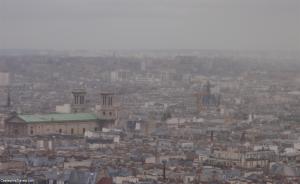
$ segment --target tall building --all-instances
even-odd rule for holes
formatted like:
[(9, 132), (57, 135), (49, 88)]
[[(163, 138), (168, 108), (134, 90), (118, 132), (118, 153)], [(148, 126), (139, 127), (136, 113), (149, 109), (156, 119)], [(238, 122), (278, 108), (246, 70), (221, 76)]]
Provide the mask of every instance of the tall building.
[[(6, 72), (6, 70), (2, 70), (2, 73), (0, 70), (0, 106), (3, 108), (7, 108), (11, 107), (11, 103), (10, 88), (10, 76), (9, 72)], [(5, 111), (9, 109), (4, 109)]]
[(0, 72), (0, 85), (1, 87), (5, 86), (9, 86), (10, 78), (10, 76), (8, 72)]
[(130, 79), (131, 73), (130, 71), (126, 70), (115, 70), (117, 71), (112, 71), (110, 74), (110, 78), (112, 82), (117, 82), (128, 81)]

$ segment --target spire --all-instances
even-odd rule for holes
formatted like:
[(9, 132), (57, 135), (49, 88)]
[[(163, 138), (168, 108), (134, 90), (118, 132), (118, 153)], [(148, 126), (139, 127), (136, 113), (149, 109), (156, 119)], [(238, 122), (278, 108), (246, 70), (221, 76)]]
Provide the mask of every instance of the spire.
[(8, 87), (7, 97), (7, 101), (6, 106), (9, 107), (11, 106), (11, 99), (10, 94), (10, 90)]

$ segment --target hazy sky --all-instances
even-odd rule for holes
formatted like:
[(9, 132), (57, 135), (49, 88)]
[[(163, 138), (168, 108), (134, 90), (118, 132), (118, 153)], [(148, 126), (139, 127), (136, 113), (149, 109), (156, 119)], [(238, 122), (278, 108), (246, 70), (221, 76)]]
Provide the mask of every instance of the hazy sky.
[(300, 0), (0, 0), (0, 49), (7, 48), (30, 49), (90, 49), (94, 50), (107, 49), (217, 49), (260, 50), (300, 50)]

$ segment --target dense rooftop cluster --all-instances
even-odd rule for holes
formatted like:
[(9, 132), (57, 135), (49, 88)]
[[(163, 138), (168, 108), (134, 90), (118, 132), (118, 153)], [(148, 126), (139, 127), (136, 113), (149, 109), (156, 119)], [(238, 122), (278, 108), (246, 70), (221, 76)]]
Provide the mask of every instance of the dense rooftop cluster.
[[(101, 56), (71, 56), (67, 54), (20, 55), (4, 54), (0, 55), (0, 64), (6, 68), (2, 73), (9, 73), (9, 84), (0, 85), (1, 120), (0, 159), (0, 179), (26, 179), (39, 183), (100, 184), (122, 184), (195, 183), (199, 184), (214, 183), (238, 184), (260, 183), (265, 184), (300, 183), (300, 126), (300, 73), (299, 56), (288, 54), (279, 56), (271, 53), (189, 52), (180, 53), (138, 53), (122, 52), (118, 55), (106, 53)], [(107, 100), (108, 104), (116, 104), (113, 116), (114, 123), (108, 122), (106, 118), (111, 109), (102, 112), (103, 105), (98, 93), (111, 90), (118, 100)], [(72, 91), (81, 88), (87, 92), (81, 107), (73, 111)], [(7, 126), (10, 122), (28, 124), (28, 134), (8, 134)], [(32, 124), (45, 125), (45, 129), (30, 134)], [(55, 123), (64, 131), (43, 132)], [(93, 126), (84, 126), (93, 122)], [(78, 135), (72, 133), (78, 130)]]

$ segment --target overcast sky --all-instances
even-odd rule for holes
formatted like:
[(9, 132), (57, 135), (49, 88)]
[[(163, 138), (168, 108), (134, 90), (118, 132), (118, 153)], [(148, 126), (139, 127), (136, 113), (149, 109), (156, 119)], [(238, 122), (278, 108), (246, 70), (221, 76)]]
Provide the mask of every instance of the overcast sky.
[(0, 49), (6, 48), (29, 49), (54, 49), (58, 50), (83, 49), (91, 50), (112, 49), (223, 49), (246, 50), (300, 50), (300, 0), (0, 0)]

